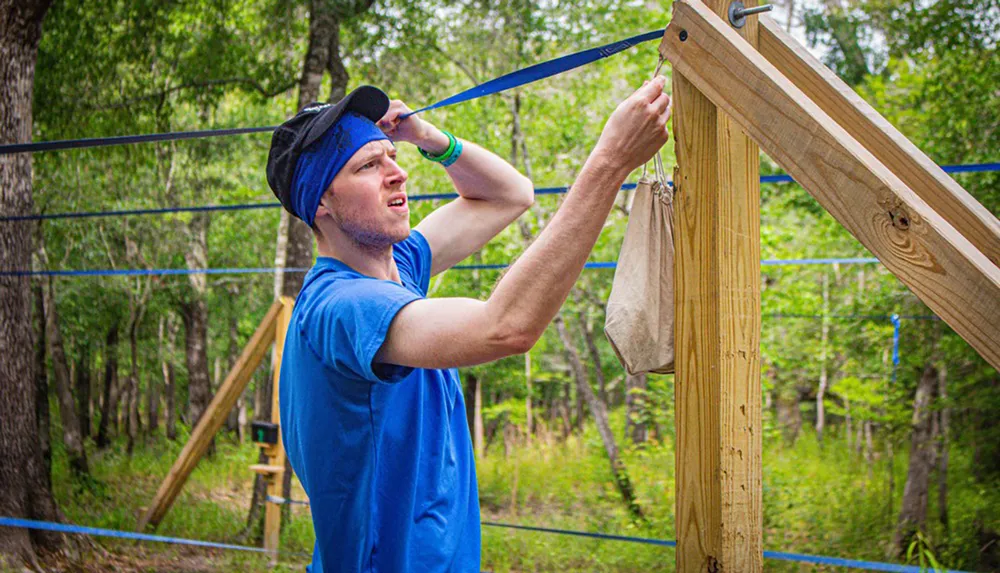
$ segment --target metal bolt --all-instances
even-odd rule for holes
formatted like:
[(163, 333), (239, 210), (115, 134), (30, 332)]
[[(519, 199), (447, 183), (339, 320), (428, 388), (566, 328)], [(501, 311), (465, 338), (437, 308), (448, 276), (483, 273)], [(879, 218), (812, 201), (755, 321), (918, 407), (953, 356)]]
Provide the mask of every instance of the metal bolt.
[(728, 11), (729, 20), (732, 25), (737, 28), (742, 28), (746, 22), (746, 16), (749, 16), (771, 11), (774, 5), (766, 4), (758, 7), (746, 8), (741, 0), (734, 0), (730, 5)]
[(685, 30), (681, 30), (679, 34), (679, 38), (681, 42), (685, 42), (688, 37), (688, 32)]

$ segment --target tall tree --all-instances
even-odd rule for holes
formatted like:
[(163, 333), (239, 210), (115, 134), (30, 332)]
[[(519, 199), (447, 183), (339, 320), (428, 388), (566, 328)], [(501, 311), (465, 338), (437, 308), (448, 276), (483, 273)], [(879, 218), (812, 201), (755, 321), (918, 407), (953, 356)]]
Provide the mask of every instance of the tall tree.
[[(0, 433), (0, 451), (4, 451), (5, 461), (0, 466), (0, 483), (4, 483), (4, 495), (0, 496), (0, 515), (54, 521), (59, 519), (56, 504), (51, 492), (39, 441), (36, 402), (35, 362), (33, 344), (30, 279), (26, 276), (5, 275), (0, 278), (0, 345), (0, 410), (3, 429)], [(43, 19), (50, 5), (50, 0), (0, 0), (0, 114), (0, 144), (30, 142), (32, 137), (32, 104), (36, 60)], [(32, 189), (32, 157), (28, 154), (0, 155), (0, 211), (9, 216), (30, 214), (33, 210)], [(30, 534), (26, 529), (0, 528), (0, 568), (18, 568), (21, 564), (35, 562), (36, 549), (58, 550), (64, 543), (63, 536), (48, 533)], [(8, 269), (29, 269), (31, 264), (32, 245), (31, 234), (18, 225), (0, 225), (0, 265)]]
[(933, 363), (929, 363), (924, 369), (919, 381), (914, 399), (911, 432), (910, 461), (903, 496), (902, 504), (893, 540), (893, 548), (897, 555), (905, 555), (910, 542), (917, 531), (924, 531), (926, 520), (931, 476), (936, 464), (936, 443), (933, 404), (938, 387), (938, 373)]

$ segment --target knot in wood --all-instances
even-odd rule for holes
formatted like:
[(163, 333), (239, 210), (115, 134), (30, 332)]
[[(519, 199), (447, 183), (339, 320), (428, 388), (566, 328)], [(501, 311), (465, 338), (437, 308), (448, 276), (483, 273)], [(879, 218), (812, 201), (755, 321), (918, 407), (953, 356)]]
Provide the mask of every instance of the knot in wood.
[(707, 556), (707, 573), (722, 573), (722, 569), (721, 565), (717, 559), (713, 556)]
[(910, 218), (907, 212), (899, 207), (889, 210), (889, 216), (894, 227), (902, 231), (908, 230), (910, 223)]

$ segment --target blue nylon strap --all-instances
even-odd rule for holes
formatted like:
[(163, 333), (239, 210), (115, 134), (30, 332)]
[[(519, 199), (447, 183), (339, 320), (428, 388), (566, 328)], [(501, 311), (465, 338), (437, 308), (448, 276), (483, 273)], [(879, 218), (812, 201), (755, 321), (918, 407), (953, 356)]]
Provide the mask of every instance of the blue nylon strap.
[[(85, 218), (109, 216), (150, 215), (184, 212), (230, 211), (272, 208), (278, 208), (282, 205), (277, 202), (258, 202), (242, 204), (189, 206), (126, 210), (116, 210), (81, 212), (69, 212), (46, 214), (36, 214), (0, 217), (0, 222)], [(984, 164), (947, 165), (941, 167), (947, 173), (959, 173), (1000, 171), (1000, 163), (986, 163)], [(455, 193), (413, 195), (408, 198), (413, 201), (453, 199), (459, 196)], [(794, 182), (789, 175), (771, 175), (760, 177), (761, 183)], [(568, 187), (535, 188), (535, 195), (561, 194), (568, 191)], [(628, 183), (622, 186), (623, 190), (634, 188), (636, 183)]]
[[(926, 573), (926, 569), (915, 566), (832, 557), (764, 550), (762, 556), (766, 559), (780, 560), (850, 568), (899, 573)], [(487, 526), (584, 537), (607, 540), (647, 544), (669, 547), (676, 547), (676, 541), (613, 535), (558, 529), (482, 521), (482, 525)], [(960, 571), (948, 570), (944, 573), (965, 573)]]
[[(289, 273), (306, 273), (309, 268), (207, 268), (205, 269), (92, 269), (70, 270), (41, 270), (37, 271), (21, 270), (0, 270), (0, 276), (136, 276), (240, 274), (269, 274), (281, 271)], [(827, 258), (825, 259), (804, 259), (762, 260), (761, 265), (766, 266), (848, 264), (864, 264), (877, 263), (878, 259), (842, 258), (844, 259)], [(501, 270), (511, 266), (507, 263), (494, 264), (458, 265), (451, 267), (455, 270)], [(585, 269), (614, 269), (618, 265), (613, 261), (585, 262)]]
[(660, 29), (641, 34), (602, 46), (563, 56), (518, 70), (483, 83), (433, 104), (400, 116), (402, 120), (415, 114), (494, 94), (556, 75), (613, 55), (641, 43), (663, 37), (665, 29)]
[(892, 381), (894, 384), (897, 380), (897, 373), (900, 360), (899, 351), (901, 322), (899, 314), (893, 314), (890, 318), (893, 325), (893, 338), (892, 361), (893, 365), (892, 372)]
[[(73, 525), (6, 517), (0, 517), (0, 526), (12, 527), (133, 540), (158, 542), (210, 548), (234, 550), (269, 554), (277, 552), (255, 547), (220, 543)], [(800, 554), (765, 550), (762, 557), (769, 559), (808, 563), (895, 573), (923, 573), (926, 569), (914, 566), (804, 554)], [(486, 526), (600, 539), (654, 545), (665, 547), (676, 547), (676, 541), (615, 535), (570, 530), (482, 521), (482, 525)], [(295, 552), (281, 552), (282, 554), (309, 557), (309, 553)], [(962, 571), (948, 570), (944, 573), (967, 573)]]
[[(82, 526), (7, 517), (0, 517), (0, 526), (13, 527), (76, 534), (134, 540), (158, 542), (221, 549), (245, 551), (270, 554), (277, 553), (276, 551), (255, 547), (204, 541), (139, 533)], [(295, 552), (281, 552), (286, 555), (296, 555), (310, 557), (309, 553)]]

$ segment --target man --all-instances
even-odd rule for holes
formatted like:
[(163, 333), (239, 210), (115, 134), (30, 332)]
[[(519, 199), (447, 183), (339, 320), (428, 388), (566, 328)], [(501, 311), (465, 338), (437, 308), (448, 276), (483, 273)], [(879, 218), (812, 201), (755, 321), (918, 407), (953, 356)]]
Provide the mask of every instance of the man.
[[(487, 301), (459, 298), (425, 299), (430, 278), (471, 255), (525, 211), (533, 202), (532, 183), (499, 157), (469, 142), (458, 140), (416, 116), (400, 119), (409, 109), (371, 86), (360, 87), (335, 105), (310, 105), (274, 132), (267, 168), (268, 181), (285, 208), (313, 227), (319, 255), (297, 298), (284, 349), (280, 382), (281, 435), (292, 464), (310, 500), (316, 536), (312, 572), (480, 571), (480, 525), (474, 458), (457, 368), (529, 351), (559, 310), (598, 237), (621, 185), (632, 170), (646, 162), (666, 141), (670, 104), (661, 76), (643, 86), (618, 106), (556, 215), (502, 279)], [(393, 140), (417, 144), (423, 155), (444, 165), (460, 197), (427, 216), (411, 232), (406, 193), (407, 174), (396, 162)]]

